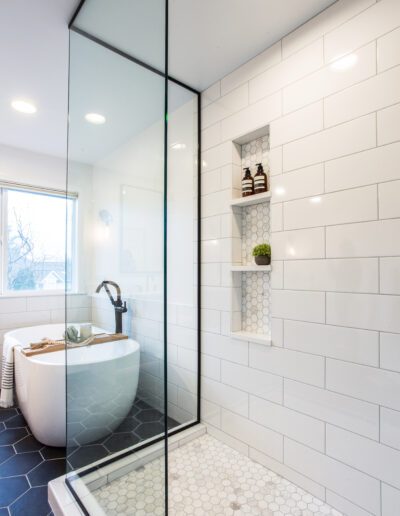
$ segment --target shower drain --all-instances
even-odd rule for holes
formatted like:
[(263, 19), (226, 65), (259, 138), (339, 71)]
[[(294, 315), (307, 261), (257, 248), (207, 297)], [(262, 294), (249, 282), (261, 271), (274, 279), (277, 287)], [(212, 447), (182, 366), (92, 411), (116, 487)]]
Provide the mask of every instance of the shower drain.
[(234, 511), (240, 510), (241, 509), (241, 505), (239, 503), (235, 502), (231, 502), (230, 504), (230, 508)]

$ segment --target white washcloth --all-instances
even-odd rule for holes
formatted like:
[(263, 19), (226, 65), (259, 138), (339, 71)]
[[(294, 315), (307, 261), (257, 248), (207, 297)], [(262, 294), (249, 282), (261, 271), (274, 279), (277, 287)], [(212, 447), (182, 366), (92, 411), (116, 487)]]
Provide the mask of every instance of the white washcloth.
[(2, 368), (1, 390), (0, 397), (0, 407), (7, 408), (13, 406), (14, 402), (14, 348), (17, 346), (21, 346), (21, 343), (16, 339), (10, 336), (6, 336), (3, 345)]

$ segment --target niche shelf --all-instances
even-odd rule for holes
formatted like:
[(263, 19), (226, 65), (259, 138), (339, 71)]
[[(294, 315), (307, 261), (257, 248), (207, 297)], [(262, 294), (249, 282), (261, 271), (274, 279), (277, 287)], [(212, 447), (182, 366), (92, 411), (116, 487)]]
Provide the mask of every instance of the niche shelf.
[(270, 191), (262, 193), (251, 195), (252, 196), (238, 198), (230, 200), (230, 205), (233, 206), (239, 206), (237, 207), (245, 206), (249, 206), (254, 205), (265, 202), (269, 202), (271, 197), (271, 193)]
[(272, 344), (270, 336), (262, 334), (250, 332), (242, 331), (238, 331), (236, 332), (231, 332), (231, 337), (236, 339), (243, 340), (248, 342), (252, 342), (265, 345), (267, 346), (271, 346)]
[[(241, 241), (236, 243), (235, 249), (232, 253), (232, 263), (230, 267), (232, 275), (233, 292), (231, 338), (271, 347), (270, 283), (271, 266), (259, 266), (255, 264), (252, 250), (255, 245), (270, 241), (270, 205), (271, 195), (270, 191), (246, 197), (239, 197), (242, 171), (242, 167), (249, 167), (254, 175), (256, 168), (256, 163), (262, 163), (269, 180), (269, 126), (264, 129), (233, 142), (237, 153), (240, 157), (241, 166), (233, 167), (233, 184), (238, 185), (232, 194), (238, 196), (230, 201), (233, 227), (237, 228), (237, 238)], [(238, 256), (239, 246), (241, 257)], [(239, 158), (235, 163), (239, 164)]]
[(231, 271), (234, 272), (267, 272), (271, 271), (271, 266), (269, 265), (262, 266), (254, 264), (255, 265), (232, 265), (231, 267)]

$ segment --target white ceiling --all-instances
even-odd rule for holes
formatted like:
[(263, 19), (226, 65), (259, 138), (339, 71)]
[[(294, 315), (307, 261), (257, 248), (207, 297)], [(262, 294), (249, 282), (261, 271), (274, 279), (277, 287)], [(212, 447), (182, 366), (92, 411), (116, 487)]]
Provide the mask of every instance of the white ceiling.
[[(66, 24), (79, 0), (7, 0), (0, 2), (0, 127), (0, 143), (35, 151), (41, 153), (62, 156), (66, 154), (66, 121), (68, 90), (68, 32)], [(21, 97), (33, 100), (39, 109), (34, 116), (23, 115), (14, 111), (10, 106), (11, 99)]]
[[(57, 156), (66, 156), (66, 130), (68, 91), (68, 33), (67, 24), (79, 0), (8, 0), (0, 3), (0, 63), (1, 69), (0, 94), (0, 143)], [(201, 91), (254, 56), (336, 0), (170, 0), (170, 74)], [(164, 49), (163, 18), (161, 12), (162, 0), (118, 0), (119, 9), (115, 8), (116, 2), (108, 0), (89, 0), (79, 18), (81, 26), (157, 67), (162, 68)], [(16, 96), (31, 100), (38, 106), (38, 112), (32, 116), (23, 115), (12, 110), (10, 103)], [(104, 88), (110, 113), (121, 112), (121, 96), (110, 97), (111, 88)], [(147, 111), (142, 109), (137, 116), (136, 128), (154, 118), (154, 113), (149, 117)], [(94, 147), (90, 152), (90, 160), (94, 159), (97, 151)], [(142, 16), (133, 15), (140, 6)], [(129, 111), (131, 116), (135, 105), (134, 101)], [(104, 148), (104, 138), (98, 145)], [(79, 109), (85, 110), (86, 106), (79, 105)]]
[(170, 43), (170, 75), (187, 83), (201, 91), (267, 48), (337, 0), (170, 0), (170, 29), (169, 33)]

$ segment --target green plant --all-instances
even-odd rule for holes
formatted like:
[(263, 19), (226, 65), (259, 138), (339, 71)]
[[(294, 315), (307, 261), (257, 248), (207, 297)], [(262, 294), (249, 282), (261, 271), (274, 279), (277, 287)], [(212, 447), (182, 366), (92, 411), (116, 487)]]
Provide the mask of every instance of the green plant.
[(271, 247), (269, 244), (265, 243), (257, 245), (253, 248), (252, 254), (256, 257), (257, 256), (271, 256)]

